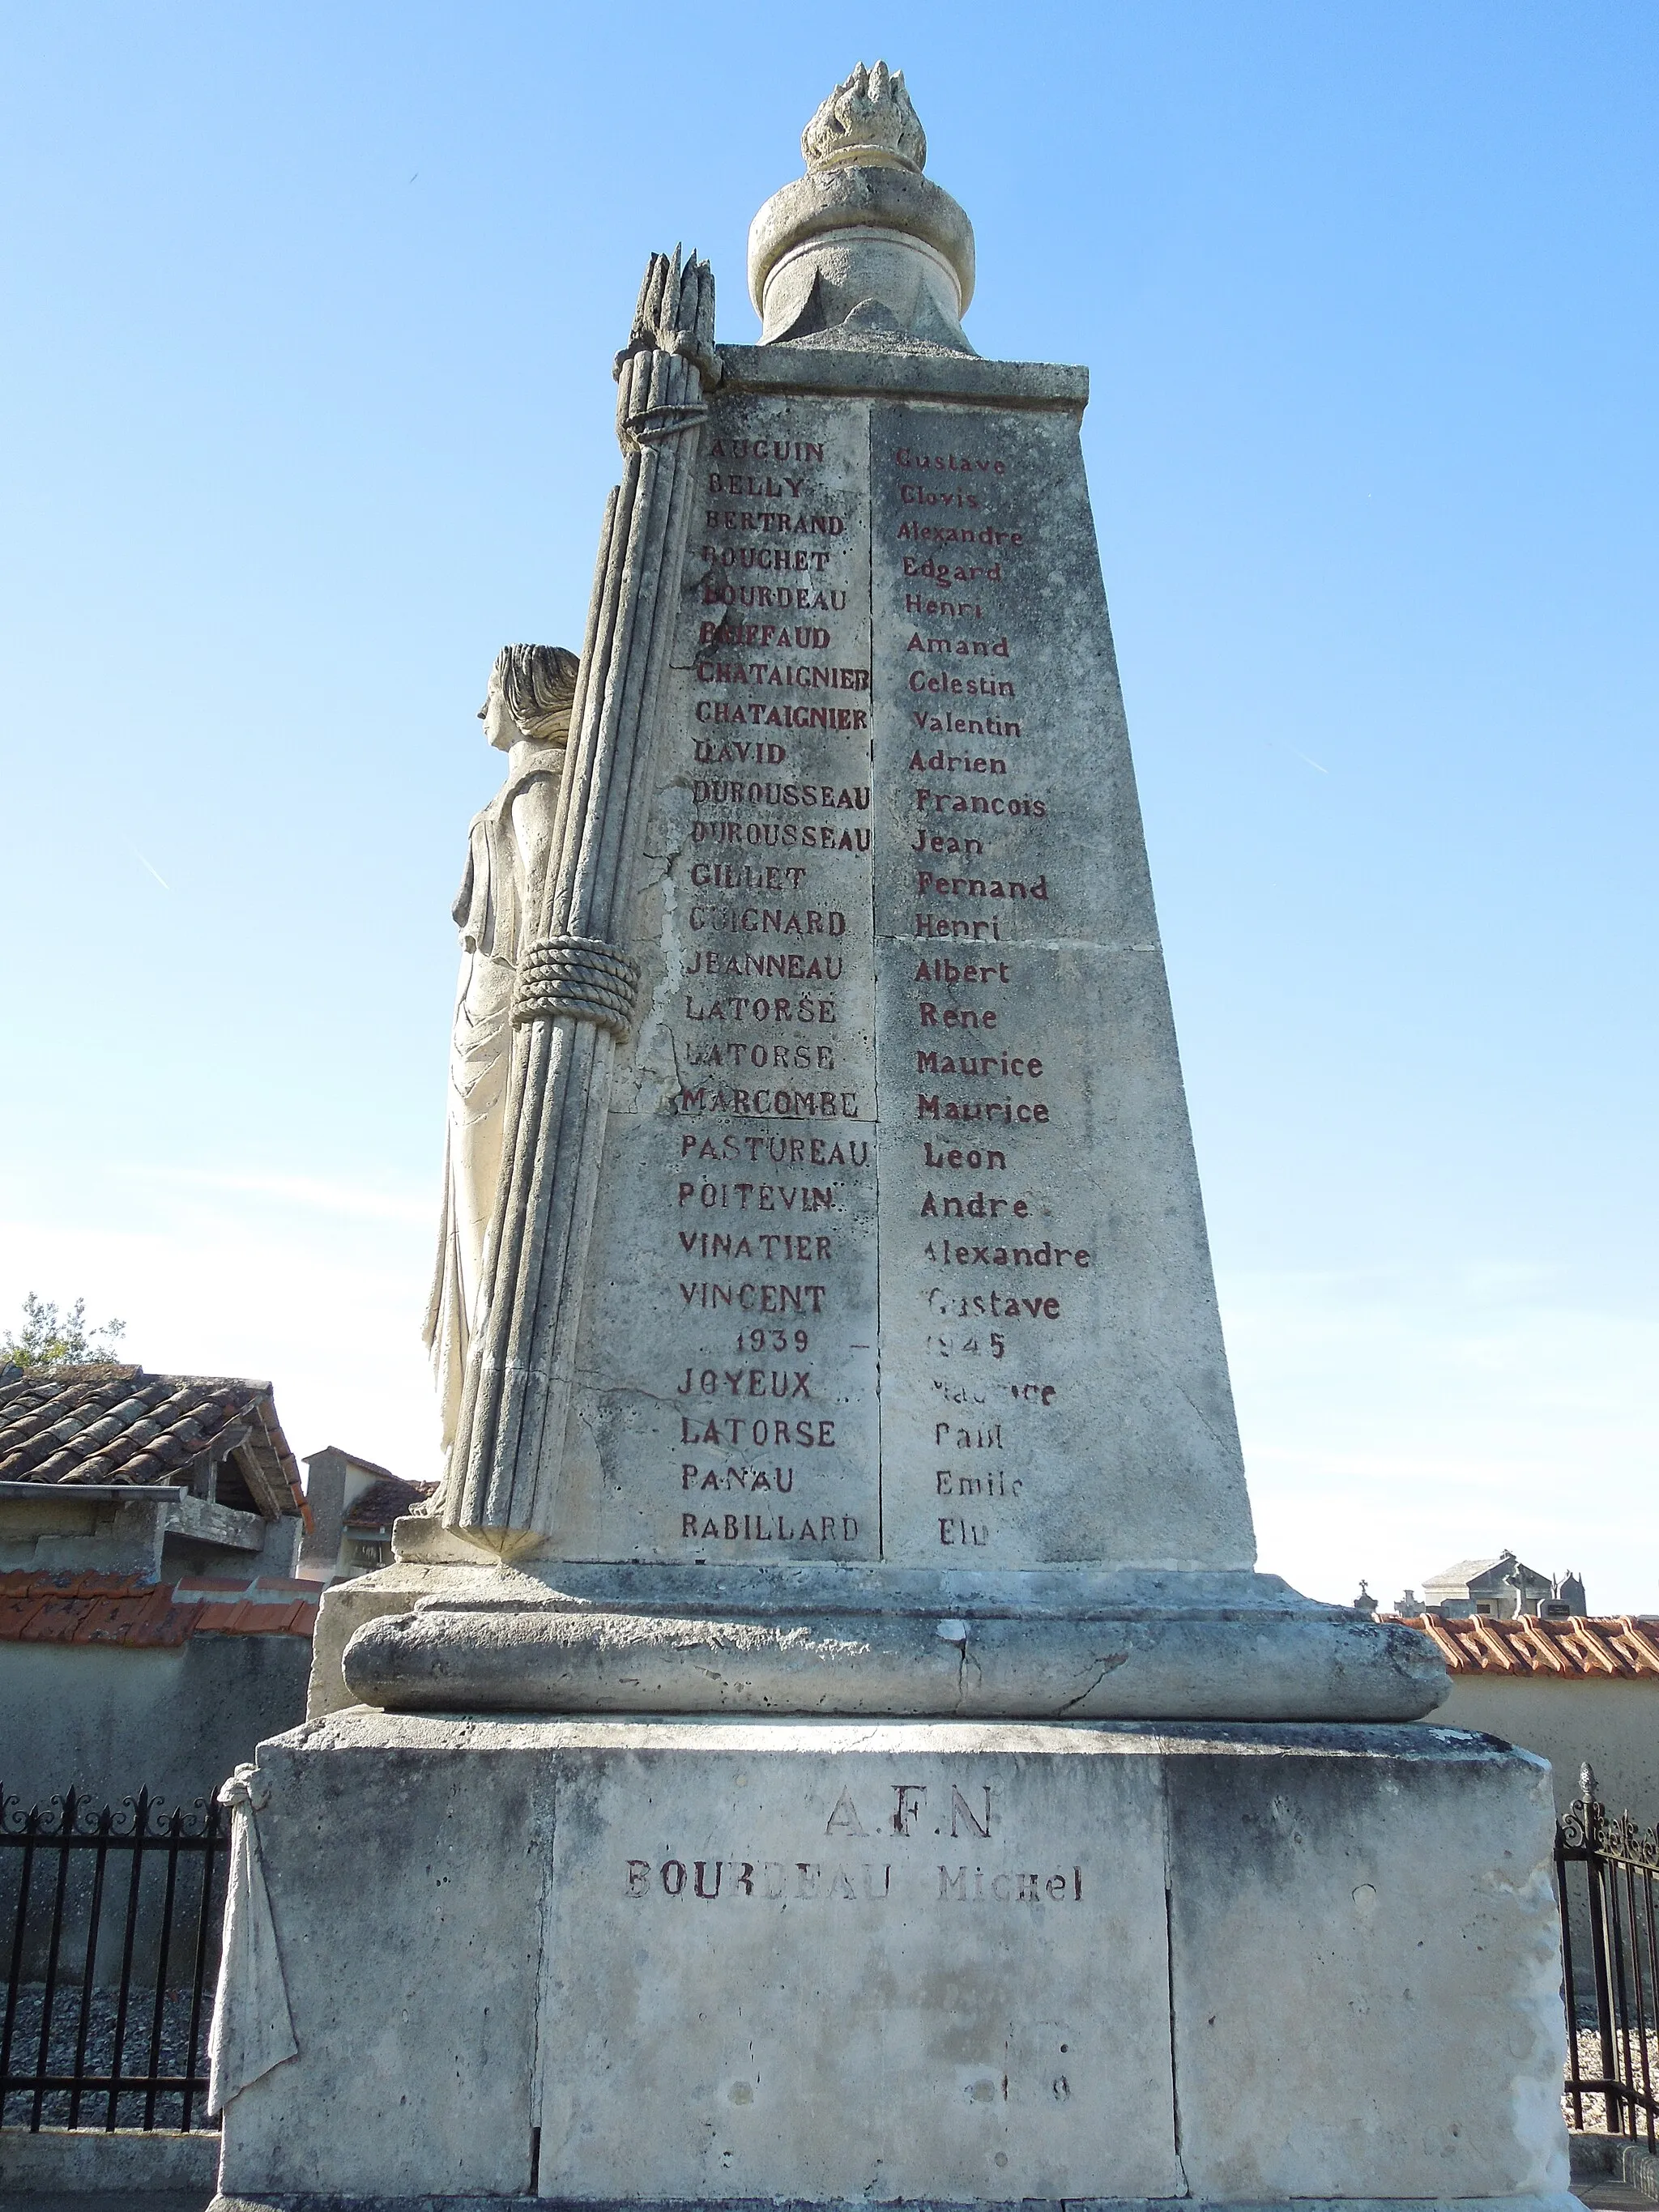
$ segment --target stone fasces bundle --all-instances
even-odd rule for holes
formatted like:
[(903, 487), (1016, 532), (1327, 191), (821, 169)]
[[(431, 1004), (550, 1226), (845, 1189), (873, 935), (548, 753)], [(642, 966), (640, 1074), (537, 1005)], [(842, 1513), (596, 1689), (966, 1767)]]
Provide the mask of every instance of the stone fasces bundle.
[(544, 898), (516, 956), (514, 1050), (500, 1181), (441, 1510), (400, 1523), (396, 1565), (328, 1593), (307, 1729), (261, 1747), (259, 1838), (298, 2051), (226, 2106), (221, 2212), (543, 2197), (597, 2204), (1401, 2202), (1568, 2212), (1547, 1770), (1524, 1752), (1416, 1722), (1444, 1695), (1444, 1667), (1415, 1630), (1309, 1601), (1256, 1570), (1248, 1499), (1079, 441), (1084, 371), (976, 358), (960, 329), (975, 278), (968, 218), (922, 172), (927, 143), (900, 76), (860, 66), (808, 125), (805, 173), (757, 217), (749, 270), (764, 342), (713, 349), (712, 283), (701, 264), (653, 261), (620, 373), (624, 478), (607, 510)]
[(706, 264), (654, 255), (645, 275), (629, 346), (618, 358), (617, 432), (627, 466), (605, 511), (554, 836), (556, 849), (533, 937), (520, 951), (514, 1024), (522, 1032), (513, 1061), (501, 1187), (489, 1236), (443, 1512), (444, 1524), (503, 1554), (533, 1548), (554, 1513), (545, 1492), (557, 1486), (617, 1038), (626, 1035), (634, 1010), (638, 969), (616, 940), (627, 926), (674, 615), (674, 589), (690, 525), (703, 382), (713, 378), (714, 281)]

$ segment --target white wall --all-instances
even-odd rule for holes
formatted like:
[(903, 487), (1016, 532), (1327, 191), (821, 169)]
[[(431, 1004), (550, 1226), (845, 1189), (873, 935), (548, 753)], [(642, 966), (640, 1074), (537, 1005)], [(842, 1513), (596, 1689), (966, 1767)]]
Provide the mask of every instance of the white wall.
[(1430, 1718), (1432, 1723), (1490, 1733), (1547, 1757), (1553, 1765), (1557, 1811), (1564, 1811), (1578, 1793), (1578, 1768), (1587, 1759), (1595, 1772), (1598, 1797), (1616, 1814), (1628, 1808), (1645, 1827), (1659, 1825), (1659, 1678), (1510, 1676), (1453, 1674), (1450, 1697)]

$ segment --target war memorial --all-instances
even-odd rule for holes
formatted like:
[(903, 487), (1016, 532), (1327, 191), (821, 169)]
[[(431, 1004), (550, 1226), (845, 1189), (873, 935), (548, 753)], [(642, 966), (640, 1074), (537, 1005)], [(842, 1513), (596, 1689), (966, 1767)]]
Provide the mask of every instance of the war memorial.
[(428, 1322), (449, 1461), (436, 1510), (399, 1524), (396, 1564), (327, 1595), (308, 1720), (240, 1776), (234, 1898), (215, 2046), (222, 2209), (350, 2206), (1099, 2203), (1568, 2206), (1548, 1770), (1494, 1740), (1434, 1727), (1444, 1672), (1428, 1640), (1260, 1575), (1079, 441), (1085, 370), (979, 358), (962, 330), (975, 279), (969, 218), (933, 181), (904, 82), (879, 65), (837, 87), (805, 129), (805, 172), (761, 209), (748, 247), (761, 343), (717, 347), (709, 267), (654, 257), (617, 369), (621, 480), (605, 513), (581, 649), (510, 647), (490, 676), (485, 732), (508, 757), (503, 792), (473, 824), (463, 890), (442, 1243)]

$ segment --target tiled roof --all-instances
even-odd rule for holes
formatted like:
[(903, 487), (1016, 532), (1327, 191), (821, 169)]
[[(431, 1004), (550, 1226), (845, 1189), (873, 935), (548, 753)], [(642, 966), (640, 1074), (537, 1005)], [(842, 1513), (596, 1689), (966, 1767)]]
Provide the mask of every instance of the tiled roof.
[(437, 1485), (387, 1475), (364, 1492), (353, 1502), (343, 1520), (348, 1529), (362, 1531), (388, 1529), (395, 1519), (413, 1511), (417, 1505), (431, 1496)]
[(44, 1573), (24, 1570), (0, 1573), (0, 1641), (113, 1645), (132, 1648), (176, 1648), (197, 1633), (284, 1634), (313, 1637), (320, 1594), (318, 1585), (270, 1577), (243, 1583), (207, 1577), (183, 1577), (175, 1585), (147, 1583), (134, 1576), (112, 1573)]
[[(276, 1415), (270, 1383), (238, 1378), (155, 1375), (125, 1363), (97, 1363), (34, 1370), (0, 1388), (0, 1480), (72, 1486), (188, 1486), (199, 1462), (234, 1455), (221, 1480), (228, 1492), (240, 1475), (252, 1506), (270, 1519), (304, 1510), (299, 1471)], [(233, 1494), (222, 1502), (240, 1504)]]
[(1659, 1678), (1659, 1620), (1629, 1617), (1543, 1619), (1524, 1616), (1504, 1620), (1477, 1616), (1450, 1618), (1431, 1615), (1405, 1624), (1420, 1628), (1436, 1645), (1454, 1675), (1474, 1674), (1601, 1679)]
[(340, 1447), (330, 1445), (319, 1451), (304, 1455), (307, 1466), (327, 1455), (333, 1455), (355, 1468), (374, 1477), (394, 1480), (398, 1480), (388, 1468)]

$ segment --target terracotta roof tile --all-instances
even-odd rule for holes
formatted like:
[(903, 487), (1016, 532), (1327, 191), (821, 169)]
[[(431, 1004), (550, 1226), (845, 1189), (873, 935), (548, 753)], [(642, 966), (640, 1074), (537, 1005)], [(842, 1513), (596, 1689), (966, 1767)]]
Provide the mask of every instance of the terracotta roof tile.
[(148, 1593), (125, 1598), (105, 1596), (80, 1601), (83, 1615), (72, 1640), (83, 1644), (175, 1647), (186, 1641), (191, 1626), (188, 1613), (173, 1604), (171, 1592), (163, 1585)]
[(1540, 1619), (1529, 1616), (1504, 1620), (1480, 1616), (1444, 1617), (1432, 1614), (1405, 1623), (1419, 1628), (1436, 1644), (1453, 1675), (1481, 1674), (1518, 1677), (1531, 1674), (1582, 1679), (1628, 1679), (1659, 1676), (1659, 1623), (1629, 1617)]
[(386, 1529), (398, 1516), (408, 1514), (433, 1493), (436, 1484), (415, 1481), (389, 1475), (374, 1484), (353, 1502), (344, 1517), (344, 1526), (350, 1530)]
[(188, 1584), (148, 1583), (137, 1577), (106, 1573), (52, 1574), (14, 1571), (0, 1575), (0, 1642), (55, 1643), (143, 1648), (177, 1648), (198, 1632), (313, 1635), (319, 1592), (313, 1583), (310, 1596), (295, 1594), (304, 1587), (284, 1578), (238, 1583), (221, 1578), (190, 1577)]
[(1516, 1649), (1512, 1653), (1505, 1639), (1494, 1634), (1490, 1619), (1476, 1615), (1468, 1621), (1472, 1641), (1483, 1670), (1516, 1673), (1532, 1670), (1521, 1655), (1518, 1637), (1515, 1640)]
[(84, 1595), (125, 1594), (137, 1588), (149, 1588), (155, 1585), (142, 1582), (130, 1572), (117, 1571), (52, 1571), (27, 1568), (0, 1571), (0, 1595), (40, 1595), (57, 1591)]
[(203, 1632), (234, 1632), (240, 1626), (243, 1615), (247, 1609), (240, 1601), (228, 1600), (204, 1603), (197, 1611), (193, 1626)]
[(0, 1641), (25, 1641), (27, 1626), (40, 1610), (42, 1601), (37, 1596), (21, 1595), (0, 1596)]
[(1554, 1640), (1540, 1631), (1536, 1620), (1531, 1617), (1521, 1617), (1516, 1624), (1520, 1632), (1516, 1641), (1525, 1656), (1532, 1664), (1533, 1671), (1564, 1676), (1574, 1671), (1571, 1662)]
[(92, 1609), (119, 1602), (106, 1598), (82, 1601), (69, 1596), (46, 1595), (27, 1626), (24, 1638), (30, 1642), (73, 1642), (77, 1629), (89, 1618)]
[(35, 1370), (0, 1388), (0, 1480), (62, 1485), (186, 1486), (202, 1462), (226, 1462), (225, 1481), (238, 1480), (257, 1510), (270, 1517), (306, 1511), (299, 1469), (276, 1419), (270, 1382), (234, 1377), (155, 1375), (136, 1366), (100, 1363)]

